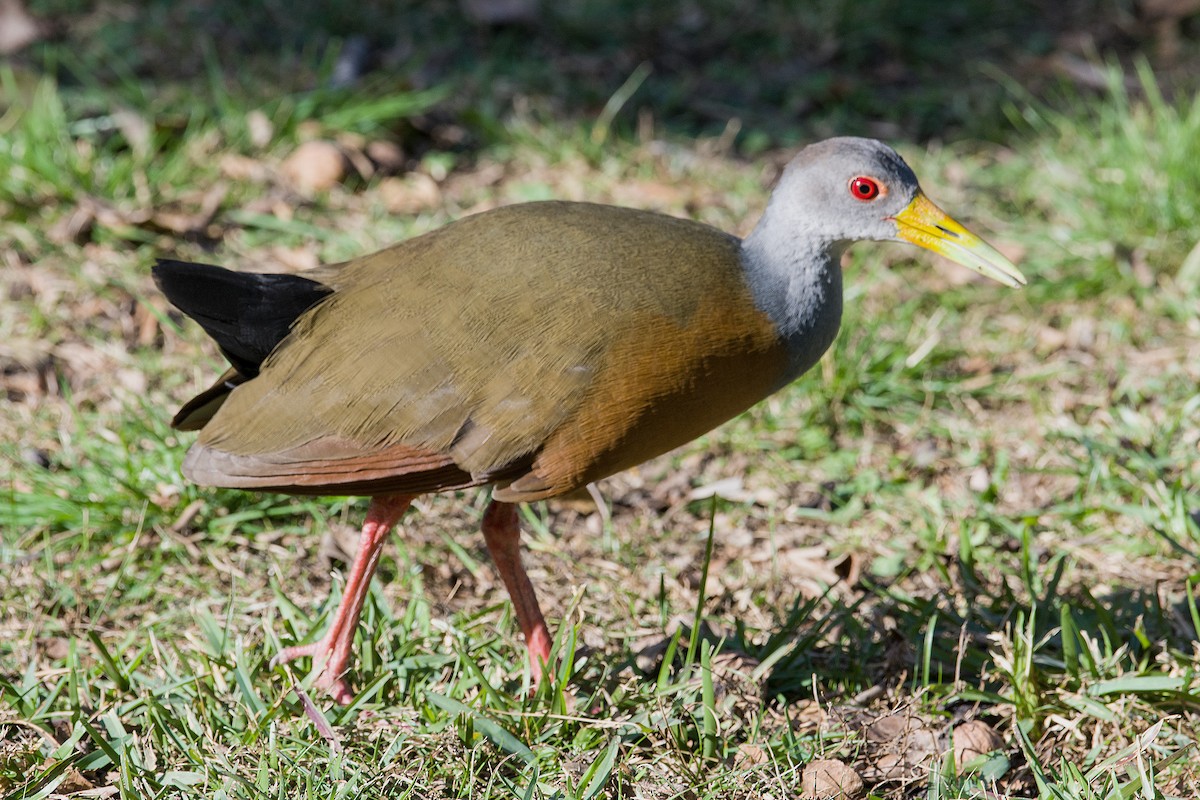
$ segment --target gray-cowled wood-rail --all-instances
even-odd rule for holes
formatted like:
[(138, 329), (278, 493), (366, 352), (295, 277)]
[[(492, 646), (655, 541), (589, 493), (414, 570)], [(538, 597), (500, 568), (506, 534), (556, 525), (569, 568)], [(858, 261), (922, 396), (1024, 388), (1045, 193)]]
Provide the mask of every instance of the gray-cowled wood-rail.
[(837, 334), (842, 310), (841, 252), (855, 240), (897, 240), (920, 245), (1013, 288), (1025, 282), (1013, 264), (929, 202), (907, 164), (888, 146), (869, 139), (837, 138), (807, 146), (788, 165), (753, 233), (743, 240), (703, 224), (645, 211), (587, 203), (543, 202), (510, 206), (474, 215), (365, 257), (295, 275), (240, 273), (205, 265), (162, 260), (153, 273), (166, 297), (214, 338), (233, 366), (213, 386), (185, 405), (172, 424), (200, 433), (183, 462), (186, 476), (199, 484), (313, 495), (367, 495), (371, 500), (345, 590), (328, 632), (315, 643), (286, 648), (276, 660), (313, 656), (316, 684), (344, 703), (352, 697), (345, 678), (358, 619), (385, 537), (417, 494), (491, 485), (493, 498), (481, 521), (485, 542), (514, 603), (536, 682), (550, 657), (550, 635), (520, 557), (517, 503), (563, 495), (688, 442), (789, 383), (816, 363)]

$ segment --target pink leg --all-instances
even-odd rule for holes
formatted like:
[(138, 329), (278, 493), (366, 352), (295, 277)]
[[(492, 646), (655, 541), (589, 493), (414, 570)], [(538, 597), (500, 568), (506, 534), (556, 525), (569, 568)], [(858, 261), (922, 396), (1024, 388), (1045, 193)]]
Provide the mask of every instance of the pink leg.
[(281, 651), (271, 662), (271, 667), (297, 658), (309, 656), (314, 657), (313, 670), (319, 673), (315, 686), (328, 692), (337, 702), (348, 704), (353, 696), (344, 677), (350, 660), (355, 632), (372, 576), (376, 568), (382, 547), (389, 532), (412, 502), (413, 496), (394, 494), (372, 498), (360, 536), (359, 546), (346, 582), (344, 593), (328, 632), (318, 641), (312, 644), (289, 647)]
[(516, 505), (493, 501), (484, 513), (482, 529), (488, 549), (513, 602), (520, 627), (525, 638), (534, 686), (541, 682), (544, 667), (550, 660), (550, 638), (546, 623), (538, 604), (533, 586), (521, 562), (519, 545), (520, 531)]

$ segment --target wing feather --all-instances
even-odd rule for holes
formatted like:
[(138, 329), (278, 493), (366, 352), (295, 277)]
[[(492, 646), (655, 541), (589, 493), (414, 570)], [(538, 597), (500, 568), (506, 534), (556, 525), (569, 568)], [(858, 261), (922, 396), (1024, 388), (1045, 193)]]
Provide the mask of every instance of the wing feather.
[[(419, 492), (522, 480), (542, 497), (572, 491), (603, 468), (627, 466), (632, 427), (618, 408), (595, 413), (607, 398), (627, 405), (633, 415), (672, 413), (659, 403), (694, 394), (714, 361), (745, 344), (747, 313), (758, 321), (753, 344), (774, 343), (767, 320), (753, 306), (740, 268), (737, 239), (710, 227), (657, 214), (605, 206), (554, 202), (513, 206), (467, 218), (375, 254), (327, 269), (320, 280), (334, 292), (299, 318), (253, 379), (235, 387), (202, 431), (186, 466), (199, 483), (311, 493)], [(666, 451), (726, 419), (700, 414), (706, 426), (667, 424), (668, 437), (632, 447), (638, 458)], [(586, 435), (587, 447), (555, 446), (557, 463), (566, 455), (589, 461), (530, 472), (547, 443), (577, 436)], [(663, 351), (676, 343), (699, 349), (682, 357)], [(694, 333), (638, 336), (641, 330)], [(737, 306), (738, 314), (723, 314), (726, 303)], [(753, 383), (771, 386), (775, 374)], [(580, 426), (581, 413), (598, 420)]]

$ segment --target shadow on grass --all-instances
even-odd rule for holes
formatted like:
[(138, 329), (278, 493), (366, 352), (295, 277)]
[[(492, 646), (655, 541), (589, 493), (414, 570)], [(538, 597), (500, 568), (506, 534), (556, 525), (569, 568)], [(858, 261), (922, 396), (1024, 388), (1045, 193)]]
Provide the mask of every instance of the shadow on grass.
[(1063, 48), (1122, 56), (1151, 50), (1154, 28), (1117, 5), (1098, 0), (942, 3), (937, 0), (820, 0), (816, 2), (705, 0), (647, 3), (631, 0), (530, 1), (531, 17), (515, 24), (489, 25), (469, 16), (460, 2), (366, 2), (246, 3), (233, 0), (192, 0), (178, 3), (142, 2), (131, 7), (49, 2), (62, 26), (59, 40), (36, 47), (30, 57), (58, 70), (63, 80), (114, 86), (133, 80), (204, 88), (218, 72), (226, 83), (269, 83), (275, 92), (298, 91), (339, 77), (366, 92), (449, 85), (453, 90), (440, 112), (466, 125), (466, 138), (440, 143), (462, 147), (486, 143), (512, 108), (529, 108), (552, 119), (593, 123), (622, 88), (631, 92), (614, 124), (625, 132), (651, 121), (679, 135), (717, 134), (735, 119), (745, 151), (838, 133), (912, 140), (968, 137), (1003, 140), (1014, 131), (1005, 119), (1006, 95), (999, 75), (1033, 87), (1061, 75), (1043, 58)]
[[(798, 643), (793, 653), (778, 663), (768, 677), (767, 697), (812, 698), (815, 679), (822, 693), (841, 692), (850, 696), (877, 686), (900, 689), (933, 688), (939, 694), (958, 693), (955, 684), (968, 689), (959, 699), (999, 701), (1001, 687), (1032, 689), (1113, 680), (1112, 690), (1170, 695), (1187, 683), (1116, 685), (1115, 679), (1159, 672), (1175, 653), (1186, 659), (1199, 641), (1186, 597), (1164, 598), (1158, 588), (1119, 586), (1097, 600), (1084, 586), (1031, 604), (1006, 594), (991, 599), (980, 595), (966, 603), (964, 615), (950, 592), (921, 600), (879, 588), (873, 598), (865, 596), (850, 605), (839, 602), (818, 617), (784, 621), (769, 641), (785, 637)], [(1024, 649), (1028, 674), (1005, 674), (1005, 657)], [(726, 643), (764, 659), (770, 656), (769, 648), (745, 641)], [(1020, 704), (1022, 699), (1005, 690), (1004, 700)], [(1180, 696), (1179, 703), (1195, 702)]]

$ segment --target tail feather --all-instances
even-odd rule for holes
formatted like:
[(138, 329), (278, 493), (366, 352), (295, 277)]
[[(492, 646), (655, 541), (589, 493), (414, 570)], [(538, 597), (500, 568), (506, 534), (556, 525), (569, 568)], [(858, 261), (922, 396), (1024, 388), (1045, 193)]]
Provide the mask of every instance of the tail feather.
[(257, 375), (263, 361), (287, 335), (296, 319), (333, 291), (321, 283), (296, 275), (235, 272), (216, 266), (161, 259), (153, 269), (154, 280), (172, 304), (199, 324), (215, 341), (238, 373), (248, 379)]

